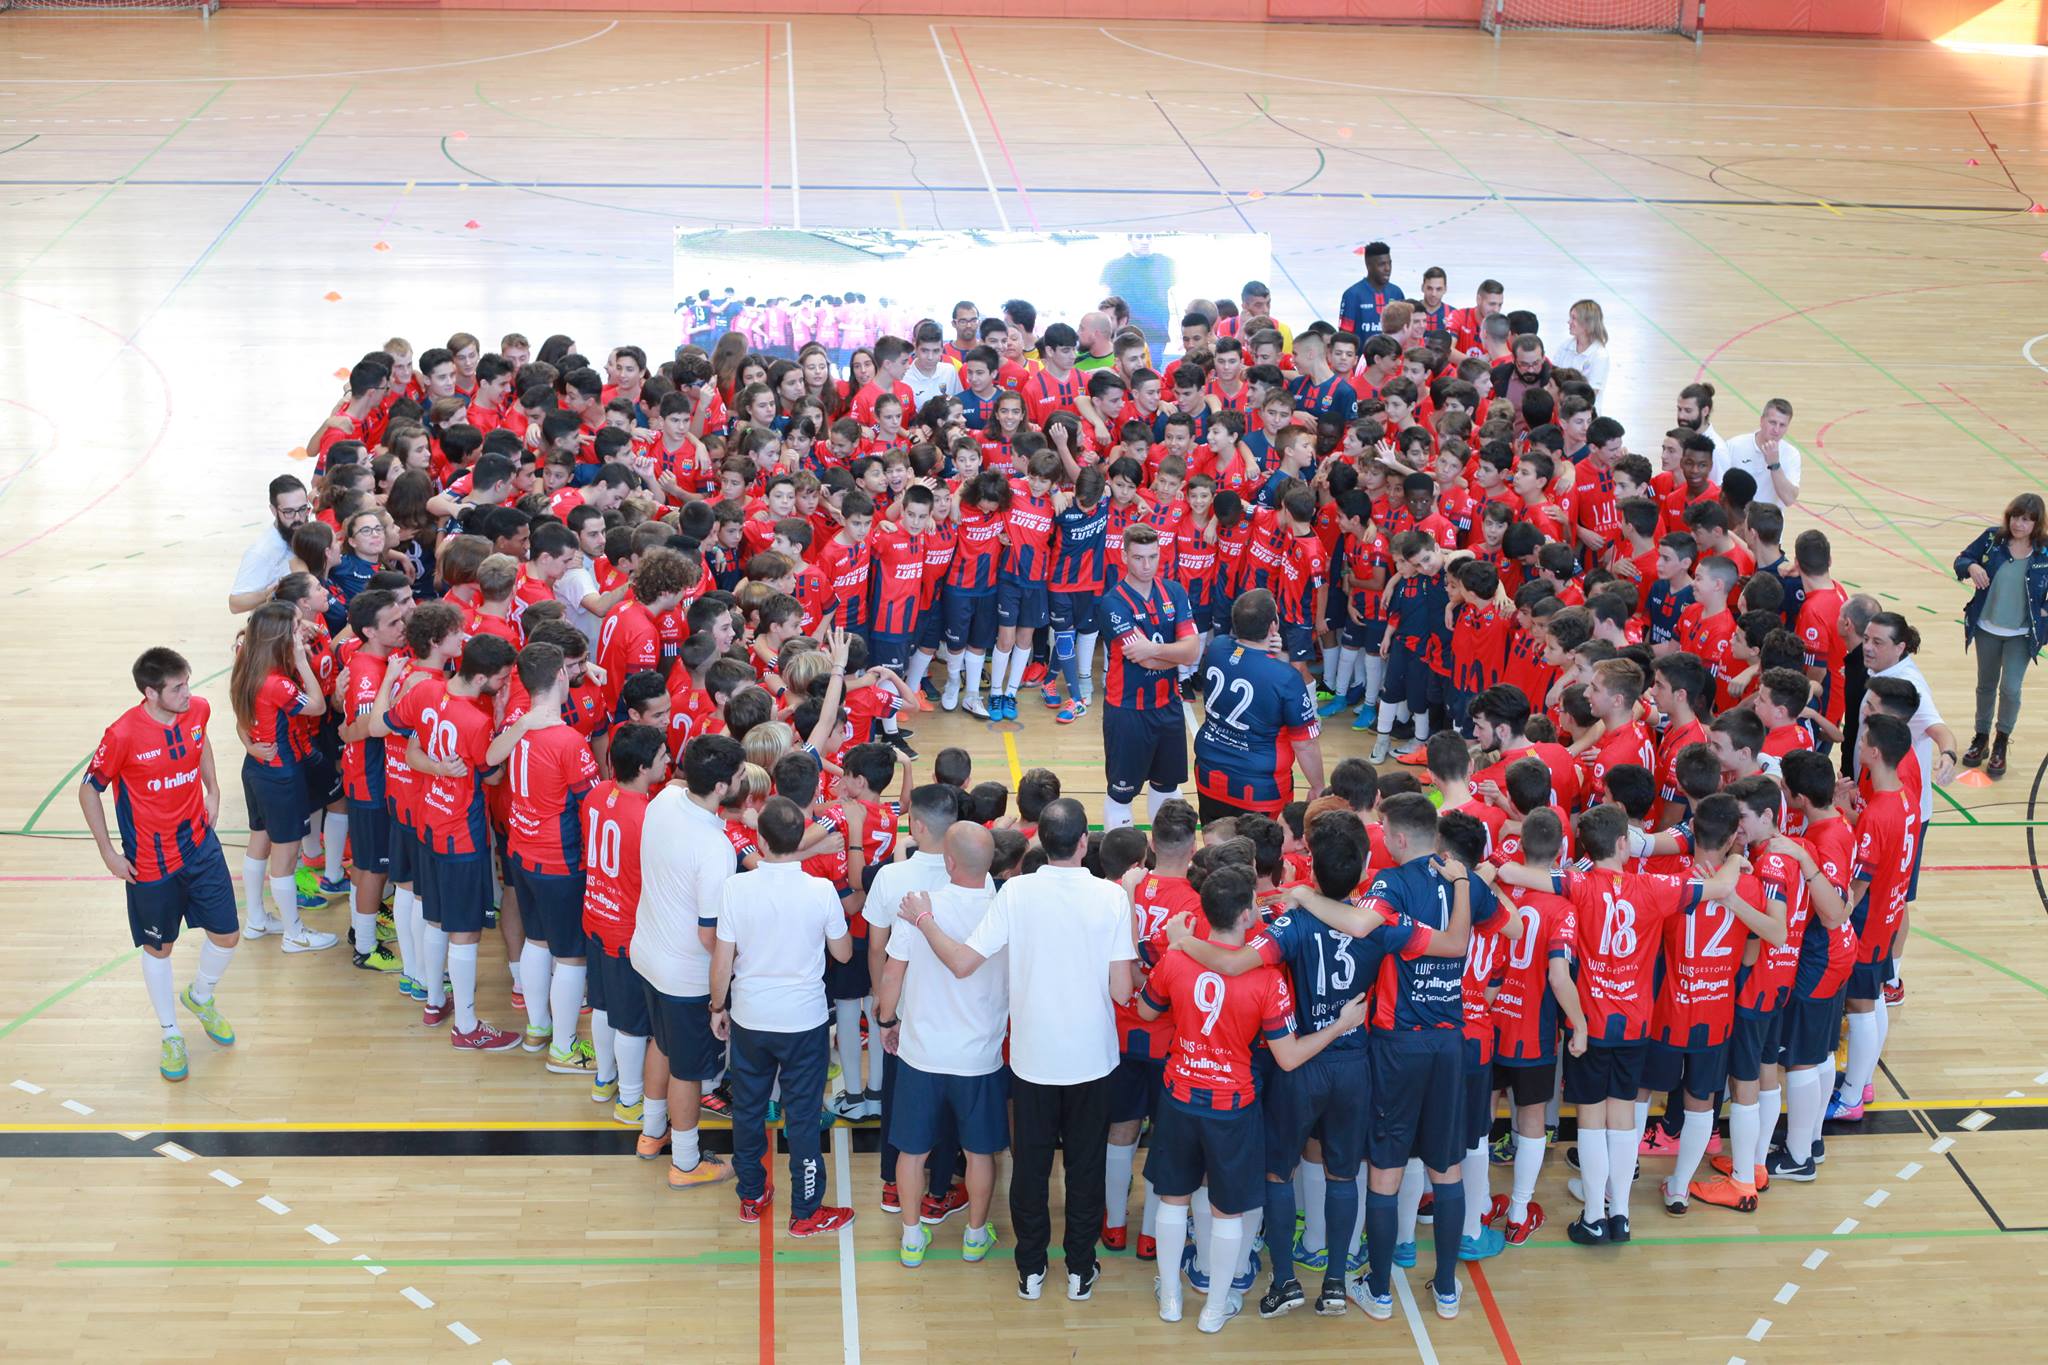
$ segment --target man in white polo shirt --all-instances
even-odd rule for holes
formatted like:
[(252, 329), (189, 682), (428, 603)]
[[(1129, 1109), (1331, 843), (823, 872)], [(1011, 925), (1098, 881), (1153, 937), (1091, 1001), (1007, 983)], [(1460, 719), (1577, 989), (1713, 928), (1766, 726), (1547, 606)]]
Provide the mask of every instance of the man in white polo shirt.
[(279, 581), (291, 570), (291, 536), (312, 518), (311, 501), (304, 483), (294, 475), (281, 475), (271, 481), (268, 490), (272, 521), (244, 553), (230, 590), (229, 607), (233, 614), (247, 613), (268, 600)]
[(1761, 412), (1757, 432), (1725, 440), (1716, 451), (1711, 478), (1718, 485), (1729, 470), (1739, 468), (1751, 475), (1756, 485), (1755, 501), (1781, 506), (1793, 506), (1799, 501), (1803, 462), (1800, 450), (1783, 440), (1793, 416), (1790, 401), (1776, 397), (1767, 401)]
[[(955, 1134), (966, 1154), (967, 1223), (962, 1259), (978, 1263), (992, 1251), (996, 1239), (988, 1218), (995, 1178), (994, 1154), (1008, 1147), (1008, 1078), (1001, 1055), (1008, 1022), (1008, 983), (1002, 951), (991, 968), (956, 980), (919, 933), (907, 932), (892, 936), (884, 975), (877, 979), (877, 1015), (885, 1046), (898, 1060), (891, 1138), (898, 1149), (898, 1187), (917, 1190), (924, 1187), (926, 1161), (942, 1134)], [(967, 939), (988, 911), (996, 894), (988, 874), (994, 851), (991, 833), (974, 822), (957, 822), (946, 833), (943, 860), (949, 881), (933, 891), (914, 891), (903, 897), (901, 917), (917, 922), (932, 916), (949, 938)], [(933, 1235), (917, 1211), (904, 1211), (901, 1261), (908, 1269), (920, 1266)]]
[(678, 776), (648, 806), (643, 822), (641, 848), (641, 899), (628, 957), (648, 987), (651, 1040), (639, 1157), (652, 1161), (667, 1146), (673, 1151), (668, 1183), (678, 1189), (734, 1178), (732, 1163), (700, 1154), (698, 1126), (703, 1089), (724, 1070), (724, 1048), (712, 1030), (709, 1006), (713, 938), (724, 885), (736, 871), (737, 859), (718, 811), (725, 798), (744, 783), (745, 752), (726, 735), (699, 735), (685, 746)]
[(1064, 1247), (1069, 1300), (1088, 1300), (1100, 1274), (1095, 1247), (1102, 1219), (1111, 1075), (1119, 1060), (1114, 1005), (1130, 998), (1136, 954), (1128, 904), (1119, 885), (1092, 877), (1081, 865), (1086, 848), (1087, 816), (1079, 801), (1062, 798), (1044, 807), (1037, 836), (1048, 862), (1040, 871), (1008, 881), (965, 943), (949, 937), (934, 915), (917, 924), (935, 953), (957, 977), (966, 977), (1006, 948), (1015, 1124), (1010, 1199), (1021, 1298), (1036, 1300), (1043, 1290), (1051, 1228), (1048, 1191), (1054, 1145), (1061, 1147), (1066, 1194)]
[(779, 1082), (792, 1185), (789, 1235), (800, 1238), (835, 1231), (854, 1222), (851, 1208), (824, 1205), (825, 1179), (820, 1129), (813, 1119), (823, 1104), (830, 1051), (827, 1004), (823, 982), (827, 954), (840, 963), (851, 960), (852, 937), (833, 884), (803, 871), (799, 849), (807, 821), (795, 801), (771, 797), (758, 815), (761, 865), (727, 879), (720, 896), (711, 982), (711, 1026), (718, 1037), (732, 1042), (733, 1137), (741, 1222), (757, 1223), (773, 1197), (765, 1168), (768, 1108)]

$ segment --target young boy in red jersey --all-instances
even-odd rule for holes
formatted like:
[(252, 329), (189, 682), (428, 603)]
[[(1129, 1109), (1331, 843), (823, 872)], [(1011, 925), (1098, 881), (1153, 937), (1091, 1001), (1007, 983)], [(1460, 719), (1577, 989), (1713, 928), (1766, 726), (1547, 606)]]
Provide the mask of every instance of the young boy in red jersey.
[[(594, 1100), (613, 1099), (613, 1121), (632, 1128), (642, 1124), (646, 1086), (666, 1087), (666, 1067), (649, 1076), (648, 1043), (652, 1032), (645, 983), (632, 967), (629, 954), (640, 891), (640, 842), (650, 790), (666, 779), (670, 761), (659, 729), (630, 723), (615, 730), (610, 747), (613, 779), (595, 785), (580, 807), (582, 860), (585, 876), (582, 923), (592, 945), (588, 979), (593, 1040), (599, 1050), (609, 1043), (610, 1055), (597, 1055)], [(638, 1142), (640, 1156), (659, 1155), (659, 1139)], [(615, 1076), (611, 1095), (602, 1076)]]
[(1858, 772), (1869, 780), (1870, 793), (1857, 820), (1851, 887), (1858, 947), (1847, 991), (1849, 1056), (1841, 1087), (1830, 1100), (1827, 1116), (1855, 1122), (1863, 1117), (1864, 1089), (1872, 1082), (1889, 1028), (1882, 993), (1892, 973), (1892, 954), (1905, 918), (1915, 853), (1921, 834), (1919, 793), (1907, 788), (1899, 771), (1913, 751), (1913, 737), (1908, 722), (1883, 711), (1864, 715), (1858, 735)]
[(1656, 752), (1646, 725), (1636, 719), (1636, 709), (1646, 683), (1642, 671), (1632, 660), (1611, 658), (1593, 666), (1593, 680), (1587, 688), (1587, 699), (1603, 729), (1590, 752), (1582, 756), (1588, 805), (1606, 800), (1605, 775), (1614, 766), (1626, 763), (1653, 770)]
[(1057, 456), (1043, 448), (1031, 455), (1025, 480), (1010, 484), (1010, 498), (1005, 515), (1008, 546), (998, 584), (996, 607), (998, 631), (990, 690), (989, 719), (1016, 719), (1015, 697), (1030, 661), (1030, 634), (1049, 623), (1048, 585), (1053, 556), (1054, 517), (1058, 509), (1050, 489), (1059, 466)]
[(858, 631), (866, 629), (871, 555), (866, 543), (875, 513), (875, 501), (858, 488), (846, 492), (840, 506), (840, 530), (825, 544), (816, 561), (827, 585), (825, 601), (828, 622), (840, 628)]
[[(909, 670), (915, 651), (923, 593), (925, 562), (925, 536), (934, 499), (930, 489), (920, 484), (907, 487), (901, 501), (901, 522), (881, 521), (867, 541), (871, 556), (873, 584), (868, 637), (871, 663), (899, 675)], [(917, 756), (900, 731), (893, 711), (883, 718), (883, 741), (914, 762)], [(917, 705), (917, 693), (913, 689), (900, 697), (901, 706)]]
[(337, 693), (342, 718), (340, 737), (343, 744), (341, 771), (344, 794), (350, 805), (348, 826), (352, 868), (351, 909), (354, 966), (371, 971), (403, 971), (403, 962), (376, 942), (377, 915), (390, 867), (392, 828), (385, 801), (385, 744), (370, 734), (371, 717), (394, 651), (403, 648), (408, 609), (388, 590), (368, 589), (358, 593), (349, 606), (350, 627), (359, 642), (345, 666)]
[(675, 611), (697, 578), (697, 571), (678, 552), (662, 547), (644, 552), (634, 570), (632, 593), (618, 604), (605, 619), (599, 633), (598, 662), (605, 676), (607, 710), (614, 720), (624, 719), (620, 706), (620, 691), (627, 677), (642, 671), (661, 671), (661, 636), (655, 617)]

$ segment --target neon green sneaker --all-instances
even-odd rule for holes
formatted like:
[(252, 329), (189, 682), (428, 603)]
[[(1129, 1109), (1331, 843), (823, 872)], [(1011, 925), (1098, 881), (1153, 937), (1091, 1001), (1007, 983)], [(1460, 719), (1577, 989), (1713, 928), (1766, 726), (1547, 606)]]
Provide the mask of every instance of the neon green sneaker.
[(998, 1237), (995, 1225), (991, 1222), (982, 1231), (981, 1237), (977, 1239), (974, 1230), (970, 1228), (964, 1233), (962, 1257), (964, 1262), (975, 1263), (985, 1260), (997, 1245)]
[(189, 985), (180, 995), (180, 1002), (200, 1020), (209, 1039), (221, 1046), (232, 1046), (237, 1039), (232, 1027), (219, 1012), (216, 1001), (210, 999), (203, 1003), (194, 999)]
[(524, 1033), (523, 1049), (529, 1053), (538, 1053), (549, 1047), (552, 1037), (552, 1028), (540, 1029), (529, 1026)]
[(638, 1128), (642, 1126), (644, 1114), (644, 1100), (630, 1104), (614, 1103), (612, 1113), (614, 1121), (624, 1126)]
[(160, 1059), (160, 1073), (167, 1082), (180, 1082), (186, 1078), (189, 1070), (186, 1046), (182, 1036), (173, 1035), (162, 1039)]
[(558, 1074), (587, 1075), (595, 1077), (597, 1065), (592, 1044), (587, 1039), (577, 1039), (566, 1053), (549, 1047), (544, 1067), (550, 1072)]
[(927, 1250), (933, 1239), (931, 1230), (921, 1224), (915, 1230), (916, 1245), (905, 1243), (899, 1246), (899, 1261), (905, 1268), (914, 1269), (918, 1268), (923, 1264)]
[(615, 1101), (618, 1093), (618, 1087), (616, 1079), (609, 1081), (593, 1081), (591, 1099), (594, 1104), (603, 1104)]
[(295, 884), (297, 892), (302, 899), (301, 904), (305, 904), (304, 898), (312, 898), (318, 906), (326, 904), (328, 898), (320, 888), (320, 873), (314, 869), (303, 864), (295, 872)]
[(387, 943), (394, 942), (398, 936), (394, 923), (389, 919), (380, 916), (377, 920), (375, 928), (375, 938), (378, 943)]

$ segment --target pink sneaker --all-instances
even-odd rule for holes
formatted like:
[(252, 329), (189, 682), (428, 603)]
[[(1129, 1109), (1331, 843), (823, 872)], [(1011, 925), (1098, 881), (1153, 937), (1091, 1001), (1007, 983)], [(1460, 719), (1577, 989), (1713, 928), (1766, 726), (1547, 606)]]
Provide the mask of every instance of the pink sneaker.
[(519, 1047), (521, 1040), (518, 1033), (499, 1030), (480, 1020), (475, 1028), (467, 1033), (451, 1032), (451, 1045), (457, 1049), (480, 1051), (505, 1051)]
[(1875, 1097), (1874, 1084), (1868, 1084), (1863, 1088), (1862, 1097), (1862, 1104), (1866, 1105), (1874, 1102)]
[(1679, 1149), (1679, 1142), (1659, 1125), (1653, 1125), (1645, 1129), (1645, 1134), (1639, 1143), (1638, 1156), (1675, 1156)]
[(1715, 1132), (1710, 1135), (1707, 1151), (1709, 1155), (1719, 1155), (1722, 1149), (1723, 1141), (1719, 1132)]

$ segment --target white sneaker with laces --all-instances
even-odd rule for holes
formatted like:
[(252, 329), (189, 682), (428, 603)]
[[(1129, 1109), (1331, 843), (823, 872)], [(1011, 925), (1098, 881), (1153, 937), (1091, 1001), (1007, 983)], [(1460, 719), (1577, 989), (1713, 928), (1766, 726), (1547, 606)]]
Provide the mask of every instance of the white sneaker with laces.
[(987, 706), (979, 692), (970, 692), (961, 700), (961, 709), (968, 714), (984, 720), (989, 719), (989, 712)]
[(959, 705), (962, 691), (962, 680), (956, 676), (949, 676), (942, 689), (941, 702), (942, 710), (954, 711)]
[(282, 945), (284, 953), (295, 953), (324, 950), (333, 946), (339, 941), (337, 935), (300, 926), (297, 930), (287, 928), (282, 931), (283, 941)]
[(1159, 1315), (1162, 1321), (1173, 1323), (1181, 1321), (1183, 1316), (1183, 1303), (1177, 1277), (1162, 1276), (1155, 1279), (1155, 1294), (1158, 1304)]
[(1227, 1322), (1241, 1313), (1243, 1305), (1243, 1296), (1233, 1291), (1227, 1297), (1221, 1312), (1213, 1312), (1205, 1307), (1198, 1320), (1198, 1329), (1204, 1333), (1213, 1334), (1220, 1332)]

